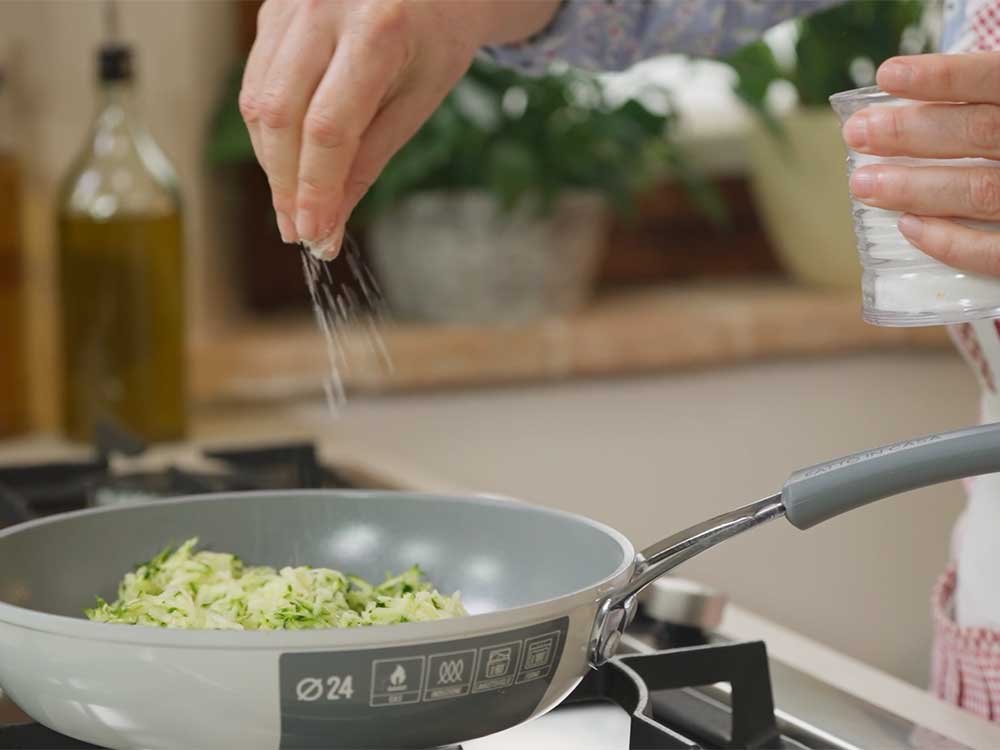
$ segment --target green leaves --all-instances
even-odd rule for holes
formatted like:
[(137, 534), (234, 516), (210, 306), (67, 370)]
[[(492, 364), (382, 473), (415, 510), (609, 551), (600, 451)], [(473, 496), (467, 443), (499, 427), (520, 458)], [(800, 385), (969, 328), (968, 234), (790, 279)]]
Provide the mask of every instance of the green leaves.
[[(707, 215), (722, 222), (725, 208), (711, 186), (690, 167), (671, 135), (677, 117), (669, 107), (665, 113), (656, 113), (635, 98), (612, 106), (594, 77), (570, 70), (532, 79), (477, 59), (457, 89), (450, 94), (418, 133), (392, 160), (359, 206), (357, 216), (362, 220), (374, 218), (413, 193), (430, 190), (488, 190), (509, 210), (525, 199), (545, 211), (562, 191), (580, 189), (601, 191), (615, 208), (626, 214), (633, 205), (636, 193), (657, 179), (670, 174), (682, 182)], [(795, 68), (783, 69), (763, 41), (748, 45), (725, 59), (737, 73), (736, 93), (780, 136), (780, 126), (764, 106), (767, 90), (778, 79), (790, 80), (797, 88), (802, 105), (826, 106), (828, 95), (855, 87), (858, 60), (872, 69), (898, 52), (920, 22), (925, 0), (850, 0), (800, 21)], [(228, 78), (225, 93), (212, 126), (207, 152), (210, 162), (217, 164), (253, 161), (252, 147), (237, 106), (242, 68)]]
[[(670, 137), (677, 116), (670, 110), (668, 92), (656, 91), (667, 103), (667, 112), (657, 114), (635, 98), (612, 106), (595, 77), (573, 70), (528, 79), (513, 71), (477, 60), (457, 87), (406, 145), (395, 155), (357, 209), (356, 218), (369, 221), (413, 193), (432, 190), (485, 190), (496, 196), (503, 209), (510, 210), (525, 200), (545, 213), (566, 190), (593, 190), (603, 193), (613, 207), (626, 214), (633, 206), (635, 194), (655, 180), (672, 173), (693, 190), (697, 201), (716, 217), (721, 205), (708, 186), (695, 175)], [(227, 79), (224, 96), (214, 118), (207, 147), (208, 162), (218, 165), (253, 161), (252, 145), (238, 109), (242, 65)]]
[(229, 74), (225, 83), (223, 97), (214, 116), (207, 143), (206, 154), (209, 163), (219, 165), (251, 162), (254, 158), (252, 144), (244, 122), (239, 111), (238, 100), (244, 66), (241, 64)]
[(517, 140), (501, 137), (494, 142), (488, 151), (483, 167), (484, 184), (497, 196), (503, 209), (508, 210), (512, 209), (523, 195), (532, 191), (533, 186), (543, 184), (543, 176), (538, 173), (538, 163), (529, 147)]
[(758, 41), (745, 46), (723, 60), (732, 67), (737, 75), (737, 81), (733, 89), (740, 99), (759, 115), (772, 133), (780, 136), (781, 132), (779, 124), (766, 106), (766, 95), (772, 83), (785, 77), (770, 47), (764, 41)]
[(764, 104), (769, 86), (776, 80), (785, 79), (795, 84), (802, 106), (825, 106), (832, 94), (872, 82), (857, 79), (857, 70), (868, 69), (873, 73), (881, 63), (905, 50), (909, 53), (926, 51), (929, 41), (920, 35), (919, 28), (925, 4), (923, 0), (850, 0), (798, 21), (795, 66), (790, 69), (782, 69), (765, 43), (756, 41), (724, 59), (737, 73), (736, 94), (762, 117), (774, 133), (779, 128)]
[(798, 62), (793, 79), (803, 104), (826, 106), (829, 95), (867, 83), (855, 80), (851, 67), (864, 60), (873, 72), (885, 60), (900, 53), (904, 33), (910, 28), (918, 26), (923, 10), (923, 0), (854, 0), (841, 6), (836, 6), (804, 20), (800, 25), (800, 35), (796, 47)]
[(573, 70), (530, 79), (477, 59), (458, 88), (450, 94), (414, 138), (391, 161), (359, 207), (359, 217), (370, 220), (410, 194), (427, 190), (488, 190), (506, 211), (525, 201), (545, 212), (565, 190), (593, 190), (604, 193), (614, 207), (627, 212), (637, 191), (665, 173), (680, 169), (683, 163), (668, 139), (674, 113), (656, 114), (634, 99), (612, 107), (594, 77)]

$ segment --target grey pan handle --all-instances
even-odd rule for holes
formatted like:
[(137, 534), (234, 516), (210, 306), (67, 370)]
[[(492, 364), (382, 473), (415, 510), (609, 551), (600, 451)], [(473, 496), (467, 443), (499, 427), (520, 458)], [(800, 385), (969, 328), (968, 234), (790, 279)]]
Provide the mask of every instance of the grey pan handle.
[(880, 499), (914, 489), (960, 478), (1000, 472), (1000, 422), (986, 425), (917, 438), (859, 453), (797, 471), (785, 483), (781, 495), (787, 519), (799, 529), (806, 529), (841, 514)]
[(797, 471), (789, 477), (780, 493), (720, 515), (681, 531), (646, 548), (637, 555), (635, 570), (631, 579), (604, 603), (592, 641), (592, 662), (597, 665), (614, 653), (618, 639), (634, 613), (636, 595), (652, 582), (681, 563), (720, 543), (784, 515), (796, 527), (804, 530), (838, 515), (883, 498), (914, 489), (956, 479), (1000, 472), (1000, 423), (986, 425), (912, 439), (855, 454)]
[(1000, 471), (1000, 423), (986, 425), (912, 439), (855, 454), (797, 471), (789, 477), (781, 493), (725, 513), (683, 530), (648, 547), (639, 553), (634, 577), (616, 597), (616, 601), (624, 601), (674, 567), (723, 541), (782, 516), (800, 529), (806, 529), (831, 518), (879, 499), (910, 490), (950, 480)]

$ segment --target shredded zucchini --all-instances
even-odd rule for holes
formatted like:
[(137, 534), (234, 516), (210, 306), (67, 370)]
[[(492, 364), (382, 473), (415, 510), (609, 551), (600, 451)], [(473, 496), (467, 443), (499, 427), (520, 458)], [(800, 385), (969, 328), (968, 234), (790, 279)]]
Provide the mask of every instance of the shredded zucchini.
[(195, 549), (198, 539), (193, 537), (176, 549), (169, 547), (125, 575), (118, 588), (118, 599), (110, 604), (99, 597), (95, 607), (84, 612), (93, 621), (172, 628), (258, 630), (340, 628), (438, 620), (467, 614), (457, 593), (446, 597), (428, 583), (417, 565), (376, 585), (332, 569), (304, 566), (276, 569), (262, 566), (246, 566), (236, 555)]

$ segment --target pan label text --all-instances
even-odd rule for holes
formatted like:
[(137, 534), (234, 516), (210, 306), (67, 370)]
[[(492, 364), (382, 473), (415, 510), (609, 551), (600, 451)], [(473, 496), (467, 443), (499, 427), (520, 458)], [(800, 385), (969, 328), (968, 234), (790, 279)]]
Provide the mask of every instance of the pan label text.
[[(490, 633), (356, 649), (342, 647), (331, 652), (308, 649), (281, 653), (279, 660), (281, 727), (280, 750), (330, 750), (332, 736), (337, 747), (450, 747), (468, 737), (492, 734), (531, 717), (561, 672), (569, 638), (569, 616), (564, 616)], [(582, 649), (574, 652), (567, 674), (583, 668)], [(391, 643), (394, 631), (391, 627), (385, 630), (386, 640)]]
[(297, 683), (295, 691), (297, 700), (304, 702), (313, 702), (325, 697), (327, 701), (350, 700), (355, 692), (353, 686), (354, 680), (352, 675), (341, 676), (337, 675), (331, 675), (325, 678), (321, 677), (304, 677)]

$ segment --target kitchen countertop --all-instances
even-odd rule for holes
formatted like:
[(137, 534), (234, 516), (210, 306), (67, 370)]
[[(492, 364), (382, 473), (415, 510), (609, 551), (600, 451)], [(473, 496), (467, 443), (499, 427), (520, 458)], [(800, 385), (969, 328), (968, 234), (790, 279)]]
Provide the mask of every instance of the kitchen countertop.
[[(751, 282), (678, 286), (617, 292), (600, 298), (578, 314), (517, 325), (477, 326), (398, 324), (384, 327), (383, 337), (394, 367), (387, 371), (365, 333), (350, 330), (343, 338), (349, 369), (343, 373), (346, 387), (357, 394), (635, 374), (724, 365), (771, 358), (813, 356), (876, 350), (940, 349), (949, 345), (942, 328), (879, 328), (862, 322), (857, 290), (820, 290), (767, 280)], [(198, 403), (276, 399), (319, 393), (329, 371), (324, 344), (312, 318), (289, 321), (236, 325), (196, 347), (192, 362), (193, 394)]]
[[(927, 692), (872, 667), (734, 605), (729, 605), (719, 630), (723, 635), (736, 640), (763, 640), (771, 657), (922, 727), (959, 742), (971, 748), (1000, 748), (1000, 725), (989, 722), (936, 698)], [(947, 747), (940, 738), (914, 738), (917, 743), (922, 739), (928, 747)]]

